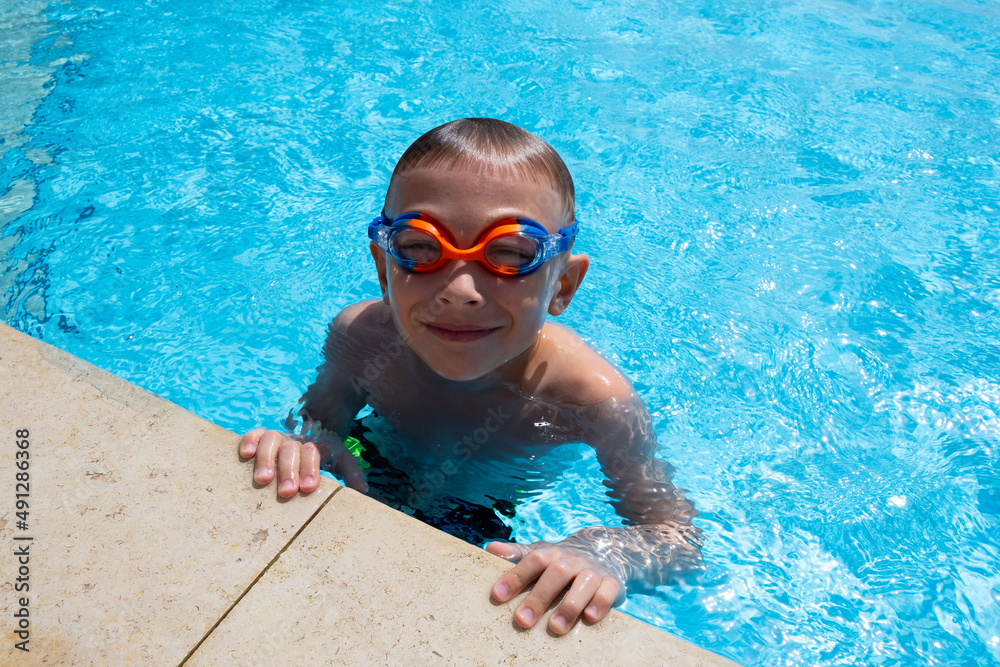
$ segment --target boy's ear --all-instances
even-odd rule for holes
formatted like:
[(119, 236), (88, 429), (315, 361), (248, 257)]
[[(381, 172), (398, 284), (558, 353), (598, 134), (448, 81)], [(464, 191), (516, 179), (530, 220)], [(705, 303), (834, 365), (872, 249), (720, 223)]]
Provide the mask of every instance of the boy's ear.
[(375, 262), (383, 300), (386, 305), (389, 305), (386, 259), (385, 252), (374, 242), (370, 242), (370, 250)]
[(549, 303), (548, 310), (549, 315), (557, 316), (565, 311), (583, 280), (589, 267), (589, 259), (586, 254), (570, 255), (567, 261), (562, 274), (559, 279), (556, 291)]

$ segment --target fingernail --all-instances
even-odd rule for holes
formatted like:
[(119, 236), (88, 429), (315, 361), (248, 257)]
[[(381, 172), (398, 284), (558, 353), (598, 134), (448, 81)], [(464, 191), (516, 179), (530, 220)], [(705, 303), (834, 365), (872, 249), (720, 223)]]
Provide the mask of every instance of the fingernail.
[(314, 476), (313, 478), (310, 474), (309, 476), (304, 476), (301, 481), (301, 484), (304, 486), (313, 484), (315, 481)]
[(520, 613), (520, 617), (525, 623), (530, 624), (533, 622), (535, 617), (533, 611), (530, 609), (523, 609)]
[(564, 615), (559, 614), (555, 614), (557, 615), (553, 615), (552, 620), (553, 623), (560, 628), (564, 629), (568, 626), (567, 620)]
[(286, 480), (280, 484), (280, 491), (286, 492), (294, 488), (294, 483), (290, 480)]
[(509, 588), (506, 584), (501, 584), (496, 587), (497, 596), (501, 598), (507, 598), (509, 595)]
[(589, 616), (595, 616), (598, 612), (597, 607), (593, 605), (592, 605), (588, 607), (587, 608), (585, 613)]

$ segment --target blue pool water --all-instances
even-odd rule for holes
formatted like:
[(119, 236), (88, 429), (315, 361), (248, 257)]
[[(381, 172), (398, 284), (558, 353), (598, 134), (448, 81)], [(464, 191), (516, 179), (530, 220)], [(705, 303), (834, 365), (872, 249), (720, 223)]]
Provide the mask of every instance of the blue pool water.
[[(576, 177), (582, 248), (594, 263), (579, 296), (562, 319), (627, 372), (649, 405), (667, 458), (700, 510), (708, 570), (699, 580), (628, 600), (625, 611), (747, 665), (988, 665), (1000, 663), (1000, 34), (998, 2), (708, 0), (644, 2), (392, 2), (151, 0), (147, 2), (4, 0), (0, 29), (0, 311), (4, 322), (74, 353), (235, 431), (279, 423), (312, 377), (326, 323), (343, 305), (377, 294), (363, 226), (377, 210), (394, 160), (417, 134), (455, 116), (501, 116), (538, 133), (559, 149)], [(591, 456), (583, 454), (552, 489), (521, 507), (514, 525), (521, 539), (559, 536), (610, 516)]]

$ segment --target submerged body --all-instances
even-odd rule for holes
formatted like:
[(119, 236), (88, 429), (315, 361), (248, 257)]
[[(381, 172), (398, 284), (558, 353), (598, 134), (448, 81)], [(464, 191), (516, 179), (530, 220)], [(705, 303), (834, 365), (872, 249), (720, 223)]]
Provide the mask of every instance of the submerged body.
[[(532, 347), (500, 368), (474, 381), (451, 381), (435, 373), (406, 343), (395, 326), (388, 307), (379, 300), (350, 305), (333, 321), (325, 348), (325, 362), (315, 382), (305, 393), (302, 413), (306, 420), (319, 422), (322, 429), (346, 437), (353, 416), (366, 404), (375, 410), (391, 429), (401, 459), (410, 465), (426, 465), (438, 471), (436, 488), (417, 488), (407, 504), (418, 509), (433, 496), (469, 486), (468, 472), (461, 469), (466, 462), (533, 461), (560, 444), (585, 442), (594, 446), (620, 514), (630, 523), (690, 522), (694, 508), (668, 485), (666, 464), (652, 456), (656, 445), (646, 409), (625, 378), (567, 328), (546, 322)], [(422, 470), (406, 470), (416, 479), (426, 478)], [(536, 489), (545, 485), (545, 476), (538, 476)]]

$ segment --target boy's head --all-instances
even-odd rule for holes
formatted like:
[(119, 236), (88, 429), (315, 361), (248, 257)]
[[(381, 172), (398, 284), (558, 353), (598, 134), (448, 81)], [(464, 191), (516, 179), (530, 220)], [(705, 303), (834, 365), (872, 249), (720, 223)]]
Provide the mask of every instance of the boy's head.
[(528, 131), (502, 120), (486, 118), (463, 118), (437, 127), (420, 136), (403, 154), (394, 169), (386, 195), (386, 210), (397, 216), (404, 211), (393, 211), (391, 206), (399, 176), (418, 168), (442, 166), (447, 168), (468, 169), (478, 172), (487, 172), (514, 179), (529, 180), (547, 184), (558, 197), (563, 220), (558, 221), (564, 226), (575, 220), (575, 190), (570, 172), (557, 152), (546, 142)]
[[(462, 119), (437, 128), (420, 137), (403, 155), (392, 175), (383, 214), (369, 229), (383, 296), (397, 328), (412, 349), (433, 371), (450, 380), (472, 380), (497, 370), (517, 372), (511, 363), (537, 347), (546, 314), (558, 315), (565, 309), (586, 273), (588, 258), (568, 252), (573, 231), (574, 199), (572, 180), (562, 160), (546, 142), (506, 122), (489, 119)], [(495, 263), (524, 269), (509, 276), (498, 269)]]

